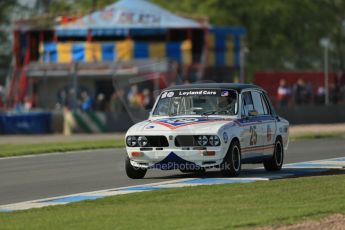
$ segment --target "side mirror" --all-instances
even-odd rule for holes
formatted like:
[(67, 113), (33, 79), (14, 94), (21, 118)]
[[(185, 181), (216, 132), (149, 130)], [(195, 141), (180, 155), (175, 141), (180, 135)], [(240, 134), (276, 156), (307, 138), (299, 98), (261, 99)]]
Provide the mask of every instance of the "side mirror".
[(249, 116), (254, 116), (252, 117), (258, 116), (258, 112), (255, 110), (250, 110), (248, 113)]

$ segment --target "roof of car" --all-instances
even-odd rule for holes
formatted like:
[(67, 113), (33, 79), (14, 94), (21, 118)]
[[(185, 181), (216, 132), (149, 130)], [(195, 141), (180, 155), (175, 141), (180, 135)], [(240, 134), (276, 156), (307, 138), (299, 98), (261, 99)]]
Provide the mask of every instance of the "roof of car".
[(196, 84), (190, 84), (178, 85), (167, 88), (166, 90), (179, 90), (198, 89), (232, 89), (237, 91), (240, 92), (245, 89), (257, 89), (263, 91), (264, 91), (261, 87), (251, 84), (231, 83), (198, 83)]

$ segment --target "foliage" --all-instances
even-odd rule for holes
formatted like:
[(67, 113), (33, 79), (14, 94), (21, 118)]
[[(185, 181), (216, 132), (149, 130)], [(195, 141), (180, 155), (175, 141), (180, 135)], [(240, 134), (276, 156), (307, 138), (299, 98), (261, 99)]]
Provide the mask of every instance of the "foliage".
[(9, 31), (10, 33), (9, 27), (11, 19), (11, 14), (13, 7), (17, 4), (14, 0), (12, 1), (0, 1), (0, 84), (2, 81), (1, 77), (2, 78), (5, 74), (11, 59), (10, 52), (10, 48), (9, 38), (10, 40)]
[[(322, 57), (323, 49), (320, 45), (320, 39), (324, 37), (330, 37), (334, 47), (331, 60), (331, 65), (334, 69), (345, 68), (344, 26), (345, 18), (345, 2), (341, 0), (291, 0), (287, 1), (281, 0), (206, 0), (202, 1), (196, 0), (151, 0), (156, 3), (174, 12), (180, 13), (193, 16), (208, 16), (212, 25), (236, 25), (246, 27), (248, 32), (247, 38), (247, 42), (249, 50), (249, 67), (254, 70), (265, 69), (322, 69), (323, 61)], [(94, 8), (101, 8), (114, 2), (113, 0), (98, 0), (76, 1), (73, 3), (65, 0), (64, 2), (73, 10), (81, 11), (85, 13), (90, 11)], [(60, 4), (62, 1), (54, 0)], [(56, 10), (53, 3), (51, 7)]]

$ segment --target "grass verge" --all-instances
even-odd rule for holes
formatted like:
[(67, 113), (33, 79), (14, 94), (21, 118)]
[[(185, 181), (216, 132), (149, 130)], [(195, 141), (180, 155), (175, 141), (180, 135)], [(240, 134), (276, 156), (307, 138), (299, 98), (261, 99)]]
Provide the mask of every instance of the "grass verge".
[[(17, 156), (37, 154), (56, 152), (63, 152), (79, 150), (95, 149), (108, 148), (120, 148), (124, 147), (124, 140), (97, 140), (93, 141), (84, 141), (66, 142), (60, 143), (52, 142), (54, 143), (34, 144), (0, 144), (0, 158), (3, 157)], [(306, 140), (326, 138), (344, 138), (345, 133), (340, 132), (338, 133), (307, 133), (295, 135), (290, 135), (290, 140), (294, 141), (297, 140)]]
[(343, 138), (345, 137), (345, 133), (343, 132), (326, 132), (322, 133), (304, 133), (300, 134), (290, 135), (290, 140), (294, 141), (297, 140), (307, 140), (318, 139), (331, 138), (335, 139), (334, 138), (340, 139), (338, 138)]
[(0, 213), (1, 229), (117, 229), (228, 229), (259, 226), (291, 224), (309, 218), (319, 218), (329, 214), (338, 213), (344, 214), (345, 206), (345, 175), (310, 177), (243, 184), (231, 184), (191, 187), (183, 189), (172, 189), (122, 195), (91, 201), (87, 201), (61, 206), (49, 207), (11, 213)]
[(107, 148), (124, 147), (123, 140), (98, 140), (96, 141), (77, 141), (73, 142), (55, 143), (30, 144), (20, 144), (16, 145), (12, 144), (4, 144), (0, 145), (0, 157), (19, 156), (25, 155), (38, 154), (56, 152), (62, 152), (78, 150), (93, 149)]

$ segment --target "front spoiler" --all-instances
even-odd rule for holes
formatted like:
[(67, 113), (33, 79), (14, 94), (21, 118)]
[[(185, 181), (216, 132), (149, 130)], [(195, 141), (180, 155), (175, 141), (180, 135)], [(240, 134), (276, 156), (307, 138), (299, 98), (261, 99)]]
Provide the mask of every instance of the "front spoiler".
[(137, 159), (131, 159), (131, 164), (135, 167), (151, 169), (170, 170), (176, 169), (187, 170), (197, 170), (203, 168), (212, 167), (220, 165), (223, 160), (224, 159), (209, 159), (207, 160), (203, 158), (202, 159), (194, 160), (189, 161), (189, 160), (184, 159), (173, 152), (171, 152), (163, 159), (157, 162), (149, 161), (145, 160), (145, 161)]

